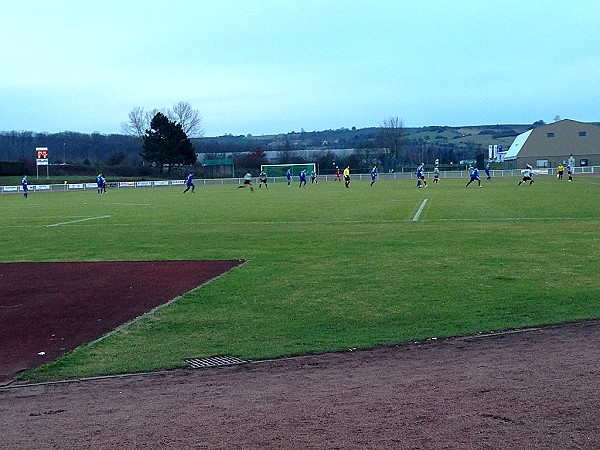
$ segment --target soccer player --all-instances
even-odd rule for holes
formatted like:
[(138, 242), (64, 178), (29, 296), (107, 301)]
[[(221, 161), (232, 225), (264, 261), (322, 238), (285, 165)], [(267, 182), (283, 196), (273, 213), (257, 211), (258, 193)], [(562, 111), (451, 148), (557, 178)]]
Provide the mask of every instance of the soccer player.
[(350, 180), (350, 170), (348, 165), (344, 170), (343, 173), (344, 181), (346, 189), (347, 188), (349, 188)]
[(484, 169), (486, 174), (486, 181), (490, 181), (491, 179), (491, 172), (489, 163), (487, 163)]
[(314, 169), (311, 172), (311, 184), (318, 184), (317, 174), (316, 173)]
[(557, 168), (557, 178), (562, 181), (564, 172), (564, 168), (563, 164), (559, 164)]
[(438, 184), (439, 180), (440, 170), (439, 172), (439, 167), (436, 165), (434, 168), (434, 181), (432, 181), (436, 184)]
[(572, 164), (570, 162), (567, 167), (568, 179), (568, 181), (573, 181), (573, 176), (574, 168)]
[(259, 189), (262, 188), (263, 183), (268, 190), (268, 183), (267, 185), (268, 179), (268, 178), (264, 170), (260, 170), (262, 171), (259, 174)]
[(244, 177), (244, 184), (237, 187), (240, 188), (250, 187), (250, 190), (253, 191), (253, 188), (251, 184), (252, 180), (252, 176), (250, 172), (247, 172), (245, 176)]
[(307, 170), (303, 168), (299, 175), (300, 182), (298, 187), (306, 186), (307, 179), (306, 181)]
[(286, 172), (287, 184), (288, 182), (288, 188), (291, 184), (291, 181), (292, 177), (291, 168), (288, 168)]
[(99, 174), (98, 174), (96, 178), (97, 184), (97, 191), (99, 195), (102, 194), (103, 194), (104, 183), (104, 179), (101, 173)]
[(341, 181), (340, 177), (340, 173), (339, 168), (340, 167), (336, 166), (335, 177), (334, 181)]
[(517, 184), (520, 185), (529, 181), (530, 185), (532, 185), (534, 181), (533, 178), (533, 171), (532, 167), (528, 163), (523, 173), (523, 177), (521, 181)]
[(192, 193), (195, 193), (195, 186), (193, 182), (193, 179), (195, 174), (193, 173), (191, 173), (187, 175), (185, 180), (186, 184), (186, 187), (183, 193), (186, 193), (191, 187)]
[(465, 187), (468, 187), (471, 183), (472, 182), (476, 180), (478, 183), (478, 187), (481, 187), (481, 182), (478, 168), (477, 167), (469, 166), (470, 176), (470, 180), (466, 185)]
[(417, 188), (426, 187), (427, 187), (427, 183), (425, 179), (424, 172), (424, 163), (421, 163), (418, 167), (416, 172), (417, 180)]
[(371, 178), (371, 179), (370, 187), (372, 187), (377, 178), (378, 174), (377, 169), (377, 165), (374, 165), (370, 172)]
[(28, 197), (28, 181), (26, 176), (24, 176), (21, 181), (21, 184), (23, 192), (24, 198), (27, 199)]

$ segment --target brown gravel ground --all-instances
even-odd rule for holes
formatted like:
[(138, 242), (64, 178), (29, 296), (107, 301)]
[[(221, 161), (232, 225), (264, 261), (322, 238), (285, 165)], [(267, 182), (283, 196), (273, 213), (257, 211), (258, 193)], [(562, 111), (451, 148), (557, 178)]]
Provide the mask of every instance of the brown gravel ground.
[(11, 385), (0, 389), (0, 449), (165, 448), (246, 449), (600, 449), (600, 393), (600, 321), (588, 322), (494, 335), (432, 341), (361, 351), (317, 355), (207, 369), (185, 370), (27, 386)]
[(9, 383), (19, 371), (39, 366), (55, 359), (82, 344), (95, 340), (152, 309), (158, 307), (243, 263), (243, 260), (203, 261), (113, 261), (89, 262), (0, 263), (0, 385)]

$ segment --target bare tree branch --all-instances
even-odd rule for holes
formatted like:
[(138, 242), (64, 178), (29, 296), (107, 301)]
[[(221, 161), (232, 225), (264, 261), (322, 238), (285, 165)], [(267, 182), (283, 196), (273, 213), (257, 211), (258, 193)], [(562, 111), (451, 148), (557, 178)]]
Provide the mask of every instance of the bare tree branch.
[(144, 109), (140, 107), (136, 107), (128, 114), (128, 122), (124, 122), (121, 124), (122, 132), (127, 135), (141, 137), (144, 133), (146, 128), (144, 124), (144, 118), (145, 116)]
[(139, 137), (143, 137), (146, 132), (150, 127), (151, 122), (158, 112), (160, 112), (173, 122), (180, 124), (188, 137), (201, 137), (205, 134), (202, 128), (202, 117), (198, 110), (194, 110), (189, 103), (184, 101), (174, 104), (172, 109), (161, 110), (156, 108), (146, 112), (143, 107), (135, 107), (128, 115), (128, 121), (121, 124), (122, 132), (127, 135)]
[(145, 111), (143, 107), (135, 107), (128, 115), (129, 121), (121, 124), (122, 132), (127, 135), (139, 137), (143, 137), (145, 133), (149, 128), (153, 117), (160, 111), (157, 109), (153, 109), (149, 111)]
[(202, 117), (198, 110), (193, 109), (189, 103), (181, 101), (181, 102), (175, 104), (171, 109), (166, 112), (169, 119), (177, 123), (181, 124), (182, 127), (187, 136), (192, 137), (202, 137), (204, 133), (202, 126)]
[(398, 159), (400, 147), (405, 131), (403, 121), (397, 117), (390, 117), (382, 121), (381, 128), (380, 137), (383, 143), (389, 150), (391, 157)]

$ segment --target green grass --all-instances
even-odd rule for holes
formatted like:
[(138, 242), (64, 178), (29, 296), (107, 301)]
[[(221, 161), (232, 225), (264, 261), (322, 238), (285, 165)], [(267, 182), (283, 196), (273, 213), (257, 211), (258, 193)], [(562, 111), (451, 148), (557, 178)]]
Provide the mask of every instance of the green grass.
[[(99, 342), (81, 347), (50, 364), (23, 374), (21, 378), (35, 381), (180, 367), (184, 358), (226, 354), (251, 359), (374, 346), (400, 342), (573, 321), (599, 317), (600, 201), (600, 179), (579, 177), (573, 183), (540, 176), (533, 186), (517, 186), (516, 178), (498, 179), (465, 189), (465, 180), (444, 180), (425, 189), (416, 189), (413, 181), (378, 181), (372, 190), (366, 181), (353, 181), (350, 190), (333, 181), (301, 189), (280, 183), (252, 192), (232, 186), (196, 187), (196, 194), (182, 194), (179, 188), (112, 190), (100, 197), (94, 191), (34, 194), (26, 201), (19, 195), (0, 195), (0, 261), (170, 260), (189, 259), (246, 259), (247, 263)], [(427, 202), (417, 222), (412, 220), (425, 198)]]

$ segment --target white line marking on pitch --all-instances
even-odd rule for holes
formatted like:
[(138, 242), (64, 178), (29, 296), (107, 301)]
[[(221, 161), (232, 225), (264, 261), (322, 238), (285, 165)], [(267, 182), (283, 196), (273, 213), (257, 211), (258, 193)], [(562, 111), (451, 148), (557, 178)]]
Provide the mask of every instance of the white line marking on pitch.
[(109, 215), (104, 215), (102, 216), (90, 217), (71, 221), (52, 224), (46, 225), (46, 227), (52, 227), (71, 224), (76, 223), (92, 220), (107, 218), (112, 217)]
[(133, 203), (115, 203), (116, 205), (123, 206), (152, 206), (151, 204)]
[(427, 204), (428, 199), (424, 199), (418, 210), (412, 220), (413, 221), (418, 221), (420, 215), (425, 206), (426, 202)]

